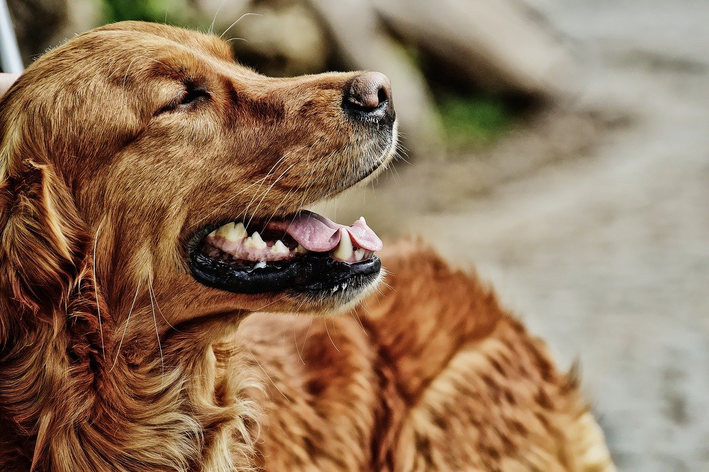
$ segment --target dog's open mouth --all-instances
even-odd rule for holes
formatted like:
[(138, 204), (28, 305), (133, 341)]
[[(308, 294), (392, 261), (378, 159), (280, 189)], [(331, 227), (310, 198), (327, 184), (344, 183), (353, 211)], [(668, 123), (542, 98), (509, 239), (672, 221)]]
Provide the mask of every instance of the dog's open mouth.
[(357, 291), (372, 282), (381, 270), (380, 260), (373, 254), (382, 248), (382, 241), (367, 225), (363, 217), (349, 226), (341, 225), (313, 212), (303, 211), (289, 217), (264, 221), (240, 221), (227, 223), (215, 229), (207, 228), (197, 237), (190, 258), (191, 269), (194, 277), (205, 285), (237, 293), (254, 294), (290, 290), (315, 293), (325, 292), (334, 294), (339, 291)]

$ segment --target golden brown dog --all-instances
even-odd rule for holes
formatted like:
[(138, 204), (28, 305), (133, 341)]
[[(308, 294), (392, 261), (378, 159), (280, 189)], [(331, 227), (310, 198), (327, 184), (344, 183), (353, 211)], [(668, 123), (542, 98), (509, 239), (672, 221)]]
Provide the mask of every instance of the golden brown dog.
[[(380, 254), (391, 274), (380, 295), (369, 294), (380, 281), (379, 239), (363, 220), (346, 227), (301, 209), (337, 193), (383, 168), (396, 147), (396, 125), (388, 79), (377, 73), (328, 74), (289, 79), (269, 79), (236, 64), (227, 45), (215, 37), (166, 26), (131, 22), (107, 26), (79, 36), (36, 61), (0, 101), (1, 158), (0, 164), (0, 471), (218, 471), (259, 469), (277, 471), (540, 470), (612, 470), (602, 435), (578, 393), (575, 381), (557, 372), (543, 346), (498, 306), (493, 295), (472, 278), (454, 270), (419, 244), (402, 243)], [(349, 309), (367, 295), (365, 306), (337, 319), (287, 315)]]

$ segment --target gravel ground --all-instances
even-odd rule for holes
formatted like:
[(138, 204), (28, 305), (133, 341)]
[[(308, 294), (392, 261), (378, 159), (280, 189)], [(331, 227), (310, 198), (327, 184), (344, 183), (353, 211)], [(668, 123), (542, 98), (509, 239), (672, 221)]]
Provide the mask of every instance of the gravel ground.
[(381, 179), (377, 189), (351, 194), (329, 210), (343, 222), (363, 211), (372, 227), (385, 235), (420, 234), (457, 264), (474, 269), (494, 286), (502, 301), (549, 343), (562, 368), (580, 358), (585, 390), (606, 432), (611, 450), (620, 470), (652, 472), (709, 470), (709, 195), (709, 4), (706, 0), (663, 1), (657, 0), (526, 0), (541, 11), (557, 31), (568, 40), (581, 64), (579, 97), (571, 107), (551, 111), (524, 129), (515, 132), (493, 149), (443, 165), (422, 160), (398, 168), (398, 174)]

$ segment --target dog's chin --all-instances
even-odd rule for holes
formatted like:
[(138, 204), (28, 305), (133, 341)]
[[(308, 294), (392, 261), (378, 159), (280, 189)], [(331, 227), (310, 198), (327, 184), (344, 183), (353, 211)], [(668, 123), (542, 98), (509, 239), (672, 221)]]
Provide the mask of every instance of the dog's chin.
[(279, 306), (268, 310), (277, 312), (281, 311), (303, 313), (321, 316), (336, 316), (348, 312), (373, 293), (382, 282), (386, 272), (383, 268), (378, 274), (366, 282), (359, 284), (340, 286), (337, 290), (333, 289), (320, 292), (291, 292), (283, 294), (279, 300)]

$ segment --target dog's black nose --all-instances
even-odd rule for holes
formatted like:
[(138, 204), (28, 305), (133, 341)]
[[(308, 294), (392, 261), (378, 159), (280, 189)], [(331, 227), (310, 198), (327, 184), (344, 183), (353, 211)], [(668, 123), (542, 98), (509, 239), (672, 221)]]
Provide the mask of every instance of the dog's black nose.
[(384, 74), (377, 72), (365, 72), (355, 77), (345, 86), (344, 95), (343, 106), (345, 110), (357, 116), (380, 121), (389, 120), (393, 121), (394, 115), (394, 110), (392, 101), (391, 86), (389, 78)]

